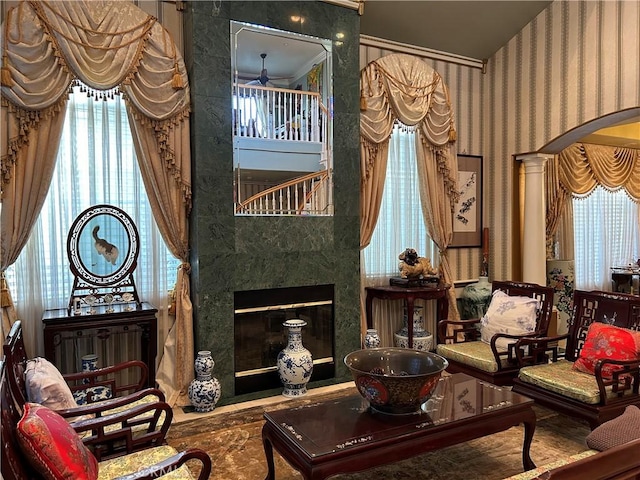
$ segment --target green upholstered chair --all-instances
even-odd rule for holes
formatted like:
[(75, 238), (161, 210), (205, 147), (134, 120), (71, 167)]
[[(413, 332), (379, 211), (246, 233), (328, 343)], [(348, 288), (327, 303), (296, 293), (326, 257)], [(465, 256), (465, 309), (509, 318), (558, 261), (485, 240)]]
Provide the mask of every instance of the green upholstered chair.
[[(534, 399), (538, 403), (567, 415), (587, 420), (592, 428), (621, 414), (627, 405), (640, 405), (640, 358), (636, 357), (625, 360), (609, 358), (593, 362), (594, 372), (574, 369), (574, 362), (586, 357), (584, 349), (590, 327), (596, 323), (614, 326), (640, 333), (640, 296), (620, 293), (575, 290), (568, 334), (550, 337), (524, 338), (518, 342), (519, 351), (527, 351), (530, 357), (523, 357), (518, 377), (513, 381), (513, 390)], [(566, 341), (566, 352), (563, 358), (557, 359), (555, 353), (559, 341)], [(615, 342), (619, 343), (617, 329), (601, 330), (605, 332), (615, 332)], [(620, 370), (607, 374), (612, 367)], [(620, 332), (633, 338), (638, 336)], [(557, 361), (546, 362), (549, 358)]]
[[(514, 348), (517, 340), (525, 336), (543, 336), (547, 334), (553, 306), (553, 288), (530, 283), (505, 281), (492, 281), (492, 293), (499, 290), (509, 297), (519, 297), (529, 304), (528, 311), (531, 316), (531, 330), (525, 333), (496, 333), (482, 340), (482, 319), (474, 319), (455, 321), (446, 319), (438, 321), (438, 338), (437, 353), (445, 357), (449, 363), (447, 371), (451, 373), (462, 372), (496, 385), (509, 385), (517, 375), (520, 367)], [(538, 301), (536, 306), (528, 299), (534, 299)], [(491, 304), (487, 314), (492, 311)]]

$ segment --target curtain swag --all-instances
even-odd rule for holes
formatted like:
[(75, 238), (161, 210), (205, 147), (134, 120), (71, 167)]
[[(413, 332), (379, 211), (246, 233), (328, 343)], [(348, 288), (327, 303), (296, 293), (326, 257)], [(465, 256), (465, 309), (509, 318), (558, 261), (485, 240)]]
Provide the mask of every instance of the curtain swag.
[(584, 143), (576, 143), (563, 150), (559, 155), (559, 183), (566, 192), (575, 196), (587, 196), (599, 185), (609, 190), (614, 191), (623, 188), (634, 202), (640, 203), (640, 149), (607, 146)]
[(190, 208), (191, 188), (186, 176), (176, 171), (175, 150), (170, 143), (172, 130), (188, 119), (190, 107), (188, 80), (184, 63), (169, 33), (156, 20), (128, 1), (97, 2), (89, 1), (31, 1), (24, 1), (8, 11), (3, 34), (2, 77), (2, 103), (16, 122), (15, 132), (10, 129), (7, 148), (2, 154), (2, 182), (9, 181), (20, 150), (27, 141), (31, 129), (37, 129), (42, 117), (58, 115), (64, 108), (70, 87), (78, 80), (93, 89), (101, 91), (114, 89), (123, 93), (128, 107), (136, 119), (155, 133), (158, 151), (175, 181), (180, 183), (185, 202)]

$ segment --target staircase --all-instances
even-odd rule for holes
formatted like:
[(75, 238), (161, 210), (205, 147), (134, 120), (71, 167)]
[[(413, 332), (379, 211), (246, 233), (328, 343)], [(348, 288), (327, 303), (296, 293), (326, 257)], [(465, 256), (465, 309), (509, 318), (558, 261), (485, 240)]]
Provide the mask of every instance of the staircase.
[(328, 216), (333, 214), (333, 204), (331, 196), (330, 181), (331, 176), (329, 170), (322, 170), (298, 177), (260, 192), (237, 205), (235, 214), (258, 215), (305, 215)]

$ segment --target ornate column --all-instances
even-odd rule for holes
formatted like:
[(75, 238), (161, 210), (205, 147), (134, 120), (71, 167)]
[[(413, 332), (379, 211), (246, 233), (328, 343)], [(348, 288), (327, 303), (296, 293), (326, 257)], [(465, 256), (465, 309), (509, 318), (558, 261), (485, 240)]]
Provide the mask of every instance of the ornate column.
[(522, 254), (523, 258), (523, 281), (546, 285), (546, 253), (545, 230), (545, 215), (546, 211), (544, 189), (544, 178), (545, 162), (553, 156), (537, 153), (516, 157), (523, 163), (525, 171), (524, 222)]

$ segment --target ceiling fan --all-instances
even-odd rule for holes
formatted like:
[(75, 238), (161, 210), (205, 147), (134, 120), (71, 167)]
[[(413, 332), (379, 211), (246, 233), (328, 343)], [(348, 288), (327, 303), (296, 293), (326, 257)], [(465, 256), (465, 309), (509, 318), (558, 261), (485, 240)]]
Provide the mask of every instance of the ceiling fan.
[(248, 75), (244, 74), (238, 74), (238, 78), (242, 80), (249, 80), (249, 83), (255, 82), (256, 85), (260, 84), (264, 86), (271, 80), (286, 80), (292, 77), (269, 77), (267, 68), (265, 68), (265, 60), (267, 56), (267, 53), (261, 53), (260, 56), (262, 59), (262, 66), (261, 71), (258, 77)]

